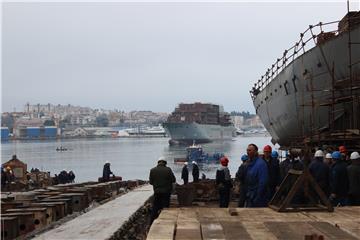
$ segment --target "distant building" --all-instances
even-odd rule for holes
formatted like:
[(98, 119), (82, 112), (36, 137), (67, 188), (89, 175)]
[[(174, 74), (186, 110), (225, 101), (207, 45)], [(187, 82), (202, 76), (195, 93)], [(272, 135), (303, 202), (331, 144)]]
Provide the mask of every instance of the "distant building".
[(14, 128), (14, 136), (17, 138), (36, 139), (51, 138), (55, 138), (57, 137), (57, 133), (58, 131), (56, 126), (44, 126), (44, 122), (46, 118), (43, 119), (39, 118), (30, 118), (24, 117), (15, 121)]
[(8, 127), (1, 127), (1, 141), (5, 141), (9, 139), (9, 135), (10, 133)]
[(231, 116), (231, 121), (234, 125), (237, 128), (241, 128), (244, 124), (244, 117), (242, 116)]

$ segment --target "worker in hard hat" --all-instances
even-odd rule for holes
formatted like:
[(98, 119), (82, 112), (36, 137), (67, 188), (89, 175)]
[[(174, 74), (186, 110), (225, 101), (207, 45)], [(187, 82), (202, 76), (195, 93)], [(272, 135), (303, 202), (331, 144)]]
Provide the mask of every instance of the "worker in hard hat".
[(184, 184), (187, 184), (189, 179), (188, 163), (189, 162), (184, 162), (184, 166), (183, 166), (181, 175), (181, 179), (183, 179)]
[(170, 198), (173, 187), (173, 185), (176, 181), (175, 177), (170, 167), (167, 167), (167, 162), (164, 157), (160, 157), (157, 162), (157, 166), (150, 170), (149, 181), (152, 186), (153, 186), (154, 194), (152, 209), (151, 214), (151, 222), (158, 217), (160, 211), (164, 208), (168, 208), (170, 204)]
[(345, 161), (349, 166), (351, 163), (351, 162), (350, 158), (348, 154), (347, 148), (344, 146), (339, 146), (339, 151), (341, 154), (343, 161)]
[(236, 180), (239, 184), (239, 196), (238, 207), (243, 207), (245, 206), (246, 192), (247, 187), (246, 186), (246, 180), (245, 182), (246, 172), (247, 166), (249, 161), (248, 160), (248, 155), (244, 154), (241, 158), (242, 164), (240, 165), (236, 174)]
[(263, 149), (264, 156), (263, 157), (268, 167), (268, 189), (267, 196), (269, 201), (270, 201), (275, 193), (277, 187), (279, 186), (280, 182), (280, 172), (279, 163), (278, 159), (274, 159), (271, 155), (272, 155), (272, 149), (270, 145), (266, 145)]
[(328, 197), (329, 191), (329, 176), (330, 170), (328, 166), (324, 163), (324, 152), (321, 150), (317, 150), (314, 155), (314, 160), (310, 163), (309, 168), (310, 173), (323, 191)]
[(199, 182), (199, 167), (196, 161), (192, 161), (192, 170), (193, 182)]
[(219, 204), (220, 208), (227, 208), (229, 204), (230, 198), (230, 192), (233, 185), (232, 184), (230, 172), (228, 166), (229, 161), (227, 157), (223, 156), (220, 160), (221, 165), (219, 169), (217, 170), (216, 175), (216, 183), (218, 188), (219, 194)]
[(347, 168), (348, 175), (349, 179), (349, 190), (348, 195), (349, 205), (356, 206), (360, 206), (360, 156), (358, 152), (353, 152), (350, 156), (351, 163)]
[(325, 164), (330, 168), (333, 163), (333, 162), (332, 158), (331, 153), (327, 153), (325, 156), (324, 161)]
[(341, 153), (338, 151), (336, 151), (332, 153), (332, 158), (334, 161), (334, 163), (331, 168), (330, 173), (330, 200), (334, 206), (345, 206), (347, 203), (347, 197), (349, 189), (349, 182), (347, 170), (347, 166), (346, 162), (342, 159)]

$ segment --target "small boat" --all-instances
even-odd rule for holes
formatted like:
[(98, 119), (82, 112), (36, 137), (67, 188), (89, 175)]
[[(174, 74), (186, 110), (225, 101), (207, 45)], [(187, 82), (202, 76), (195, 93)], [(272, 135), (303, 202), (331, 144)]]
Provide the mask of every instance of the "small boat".
[(174, 162), (177, 163), (191, 162), (194, 161), (198, 163), (218, 163), (219, 161), (224, 155), (223, 153), (219, 153), (209, 154), (204, 152), (202, 147), (193, 143), (194, 144), (186, 148), (187, 152), (187, 153), (186, 157), (174, 158)]
[(61, 146), (59, 147), (57, 147), (56, 150), (57, 152), (68, 151), (68, 149)]

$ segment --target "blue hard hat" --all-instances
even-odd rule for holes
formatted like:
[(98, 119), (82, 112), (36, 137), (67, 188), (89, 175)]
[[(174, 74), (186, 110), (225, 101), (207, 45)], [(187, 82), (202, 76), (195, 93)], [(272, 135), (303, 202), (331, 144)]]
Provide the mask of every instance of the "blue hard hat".
[(338, 151), (334, 151), (332, 154), (332, 158), (335, 159), (340, 159), (341, 157), (341, 153)]
[(275, 158), (279, 158), (277, 157), (279, 156), (277, 151), (274, 150), (273, 152), (272, 150), (271, 157)]
[(243, 161), (247, 161), (248, 159), (248, 155), (244, 154), (243, 156), (242, 154), (241, 160)]

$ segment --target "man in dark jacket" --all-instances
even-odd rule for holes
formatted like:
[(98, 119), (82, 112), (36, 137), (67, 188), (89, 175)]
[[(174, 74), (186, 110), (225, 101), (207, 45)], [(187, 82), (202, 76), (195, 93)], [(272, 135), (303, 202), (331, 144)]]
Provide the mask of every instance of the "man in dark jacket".
[(329, 172), (330, 170), (328, 166), (324, 161), (324, 154), (322, 150), (317, 150), (315, 153), (313, 161), (310, 163), (309, 167), (309, 171), (310, 173), (328, 198), (329, 195)]
[(247, 154), (249, 158), (249, 163), (247, 167), (246, 177), (245, 180), (247, 185), (246, 200), (246, 204), (245, 202), (246, 207), (266, 207), (267, 203), (267, 197), (268, 175), (268, 169), (267, 165), (263, 159), (258, 157), (258, 147), (254, 144), (249, 144), (247, 150)]
[(182, 170), (181, 179), (183, 179), (184, 184), (187, 184), (188, 183), (189, 175), (188, 166), (187, 168), (188, 162), (185, 162), (183, 167)]
[(105, 182), (110, 180), (110, 175), (112, 174), (113, 176), (113, 174), (110, 168), (110, 162), (106, 161), (106, 162), (103, 167), (103, 181)]
[(276, 189), (279, 185), (280, 181), (280, 173), (279, 162), (277, 158), (273, 158), (272, 155), (272, 150), (271, 146), (267, 145), (263, 148), (264, 156), (263, 158), (267, 164), (269, 176), (268, 185), (268, 200), (270, 201), (275, 193)]
[(334, 163), (331, 168), (330, 173), (330, 200), (334, 206), (345, 206), (347, 203), (347, 196), (349, 189), (349, 181), (347, 171), (347, 163), (343, 160), (340, 152), (336, 151), (332, 153), (332, 157), (334, 161)]
[(244, 207), (245, 204), (246, 194), (247, 189), (245, 180), (246, 176), (246, 172), (248, 160), (248, 156), (246, 154), (241, 157), (242, 163), (239, 167), (237, 172), (236, 175), (236, 179), (237, 181), (240, 185), (239, 194), (239, 198), (238, 207)]
[(227, 166), (229, 161), (227, 157), (222, 157), (220, 161), (221, 165), (221, 167), (217, 170), (216, 175), (216, 183), (218, 188), (219, 194), (219, 204), (220, 208), (227, 208), (229, 204), (230, 198), (230, 192), (233, 185), (232, 185), (230, 172)]
[(349, 204), (353, 206), (360, 206), (360, 156), (358, 152), (353, 152), (350, 157), (351, 163), (347, 168), (348, 175), (349, 179)]
[(291, 154), (287, 156), (285, 160), (280, 163), (280, 183), (284, 180), (290, 169), (297, 170), (303, 170), (303, 165), (301, 161), (300, 160), (299, 153), (295, 150), (291, 150), (290, 153)]
[(192, 161), (192, 168), (193, 182), (198, 182), (199, 180), (199, 168), (196, 161)]
[(59, 179), (59, 183), (61, 184), (65, 184), (69, 182), (68, 174), (66, 170), (67, 169), (63, 169), (59, 174), (58, 179)]
[(168, 208), (170, 204), (170, 198), (172, 189), (172, 185), (176, 180), (174, 175), (171, 169), (166, 166), (167, 163), (164, 157), (160, 157), (157, 166), (151, 169), (149, 179), (150, 184), (153, 185), (154, 193), (154, 197), (152, 210), (151, 215), (151, 222), (158, 217), (160, 211), (164, 208)]

